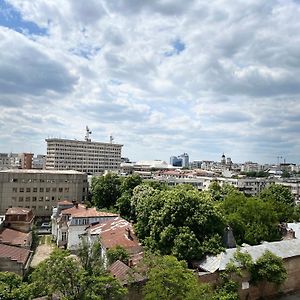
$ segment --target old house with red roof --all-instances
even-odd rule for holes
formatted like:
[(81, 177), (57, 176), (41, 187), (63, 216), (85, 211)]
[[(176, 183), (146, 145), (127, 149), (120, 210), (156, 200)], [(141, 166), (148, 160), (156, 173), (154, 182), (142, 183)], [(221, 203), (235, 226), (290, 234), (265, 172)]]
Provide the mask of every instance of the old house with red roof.
[(96, 223), (102, 223), (118, 216), (118, 215), (113, 213), (107, 212), (99, 211), (95, 208), (89, 208), (81, 204), (64, 201), (63, 202), (59, 202), (57, 207), (53, 209), (52, 220), (52, 234), (58, 246), (63, 246), (70, 250), (75, 250), (79, 247), (81, 240), (81, 235), (85, 234), (85, 229), (90, 225)]
[(129, 261), (129, 266), (134, 266), (142, 259), (143, 255), (143, 248), (139, 242), (134, 232), (134, 229), (131, 223), (122, 218), (118, 216), (110, 219), (105, 222), (98, 224), (91, 225), (86, 231), (87, 239), (90, 244), (96, 241), (99, 241), (101, 245), (101, 254), (104, 261), (107, 265), (107, 250), (120, 246), (124, 248), (128, 253), (130, 258)]
[(26, 208), (12, 207), (7, 210), (5, 216), (4, 220), (0, 227), (0, 271), (4, 271), (13, 272), (21, 276), (24, 276), (28, 269), (32, 258), (32, 252), (30, 249), (32, 242), (32, 229), (34, 217), (32, 210)]

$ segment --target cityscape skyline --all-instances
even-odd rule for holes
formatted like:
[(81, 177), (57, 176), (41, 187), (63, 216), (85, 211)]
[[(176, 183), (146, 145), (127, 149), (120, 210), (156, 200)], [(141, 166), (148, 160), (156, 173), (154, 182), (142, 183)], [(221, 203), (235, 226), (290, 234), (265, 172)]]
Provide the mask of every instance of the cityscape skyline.
[(111, 134), (115, 138), (114, 142), (124, 145), (122, 155), (136, 161), (146, 159), (162, 159), (168, 162), (171, 155), (188, 152), (191, 160), (220, 160), (222, 153), (231, 157), (233, 162), (278, 163), (278, 156), (290, 163), (300, 163), (300, 100), (300, 68), (299, 59), (300, 5), (298, 1), (220, 1), (152, 1), (92, 1), (82, 4), (78, 1), (53, 2), (44, 0), (38, 1), (0, 0), (0, 110), (0, 152), (32, 152), (36, 154), (46, 154), (46, 137), (56, 137), (83, 140), (85, 125), (89, 126), (93, 132), (91, 137), (93, 141), (108, 142)]

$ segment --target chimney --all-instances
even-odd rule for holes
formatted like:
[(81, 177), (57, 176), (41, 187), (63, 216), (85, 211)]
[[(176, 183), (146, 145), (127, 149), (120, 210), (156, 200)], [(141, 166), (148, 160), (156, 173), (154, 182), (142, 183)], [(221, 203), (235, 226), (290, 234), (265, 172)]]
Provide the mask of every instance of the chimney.
[(127, 233), (127, 238), (131, 240), (133, 240), (133, 237), (132, 237), (130, 228), (127, 227), (125, 230)]
[(235, 248), (236, 246), (236, 242), (234, 237), (233, 232), (230, 226), (229, 225), (225, 228), (224, 232), (223, 239), (224, 244), (227, 249), (231, 248)]

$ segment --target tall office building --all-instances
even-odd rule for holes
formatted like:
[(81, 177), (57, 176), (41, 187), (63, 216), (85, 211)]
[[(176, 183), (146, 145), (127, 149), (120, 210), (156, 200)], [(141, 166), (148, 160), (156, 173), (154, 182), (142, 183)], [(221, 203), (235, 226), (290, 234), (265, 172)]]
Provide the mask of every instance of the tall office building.
[(47, 145), (46, 169), (63, 170), (75, 170), (91, 174), (100, 174), (107, 170), (111, 171), (120, 169), (121, 157), (121, 150), (123, 145), (113, 143), (113, 138), (110, 137), (110, 143), (96, 142), (92, 142), (89, 136), (91, 133), (87, 126), (85, 140), (83, 141), (73, 140), (54, 138), (46, 139)]
[(179, 158), (183, 159), (182, 160), (182, 167), (188, 168), (189, 166), (189, 155), (186, 153), (182, 153), (184, 154), (179, 155)]

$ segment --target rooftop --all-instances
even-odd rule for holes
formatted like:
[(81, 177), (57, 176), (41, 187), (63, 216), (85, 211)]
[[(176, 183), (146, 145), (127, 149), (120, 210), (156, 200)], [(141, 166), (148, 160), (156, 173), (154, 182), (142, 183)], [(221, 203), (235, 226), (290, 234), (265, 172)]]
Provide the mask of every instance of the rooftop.
[(16, 246), (26, 246), (28, 243), (30, 237), (30, 233), (25, 233), (15, 230), (8, 228), (2, 228), (4, 229), (0, 230), (0, 242), (4, 244), (8, 244)]
[(72, 170), (46, 170), (28, 169), (8, 169), (6, 170), (1, 170), (0, 173), (5, 173), (24, 174), (65, 174), (69, 175), (84, 174), (84, 173), (78, 171)]
[(116, 217), (103, 223), (98, 224), (90, 227), (89, 229), (91, 234), (99, 234), (100, 238), (100, 242), (108, 249), (115, 247), (119, 245), (126, 249), (130, 254), (137, 254), (143, 252), (143, 249), (134, 233), (132, 224), (125, 220), (120, 217)]
[(113, 143), (107, 142), (102, 142), (90, 141), (71, 139), (52, 138), (51, 138), (49, 138), (45, 140), (47, 143), (50, 142), (67, 142), (76, 143), (91, 144), (99, 144), (104, 145), (117, 146), (121, 147), (124, 145), (120, 144)]
[(86, 217), (84, 218), (93, 217), (111, 217), (118, 216), (117, 214), (108, 212), (98, 211), (94, 207), (92, 208), (88, 208), (85, 206), (81, 204), (78, 204), (70, 208), (62, 210), (61, 214), (62, 213), (64, 215), (70, 215), (73, 217)]
[[(263, 244), (252, 246), (248, 245), (240, 248), (241, 252), (245, 252), (249, 253), (255, 262), (265, 251), (269, 250), (274, 254), (284, 259), (297, 256), (300, 256), (300, 240), (296, 239), (292, 239), (290, 240), (285, 240), (274, 242), (264, 242)], [(203, 270), (212, 273), (218, 270), (221, 271), (225, 270), (226, 266), (234, 256), (234, 254), (237, 250), (237, 248), (231, 248), (215, 256), (208, 256), (197, 265)]]
[(28, 208), (12, 207), (13, 208), (8, 208), (5, 214), (6, 215), (27, 215), (33, 212), (32, 211), (32, 210)]
[(29, 250), (23, 248), (12, 246), (7, 245), (3, 244), (0, 244), (0, 257), (3, 258), (5, 257), (23, 264), (25, 264), (30, 256), (32, 252)]

